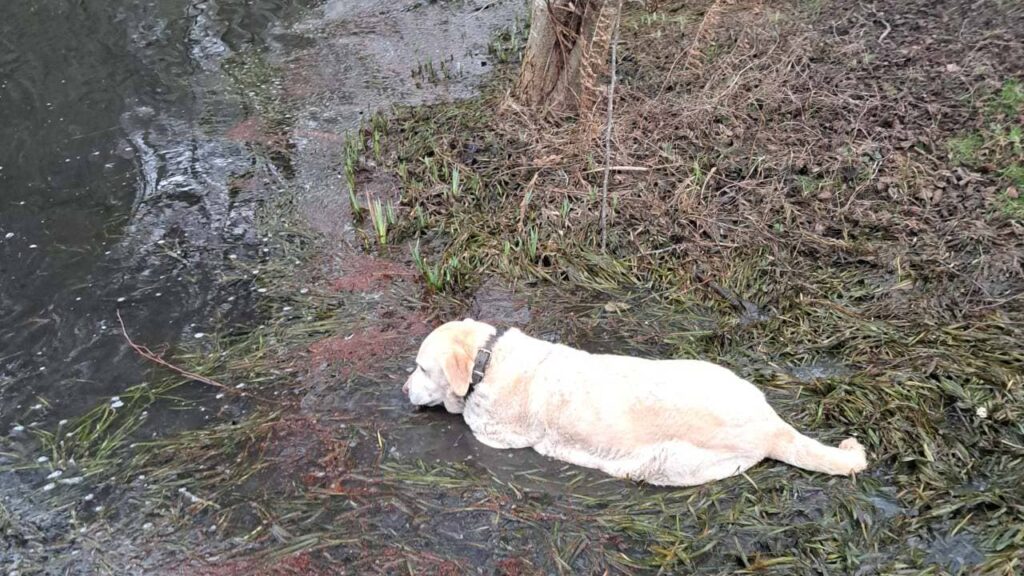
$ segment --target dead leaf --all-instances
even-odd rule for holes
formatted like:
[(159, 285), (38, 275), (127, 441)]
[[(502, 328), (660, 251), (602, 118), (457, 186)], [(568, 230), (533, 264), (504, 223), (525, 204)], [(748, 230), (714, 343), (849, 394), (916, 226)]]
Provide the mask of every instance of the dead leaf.
[(632, 307), (628, 303), (620, 302), (609, 302), (604, 305), (604, 311), (611, 313), (617, 313), (625, 311), (630, 309)]

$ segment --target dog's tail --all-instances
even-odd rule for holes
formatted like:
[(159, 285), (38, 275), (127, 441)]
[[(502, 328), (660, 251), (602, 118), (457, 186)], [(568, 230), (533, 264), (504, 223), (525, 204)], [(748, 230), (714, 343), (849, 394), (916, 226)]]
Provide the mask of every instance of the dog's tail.
[(772, 444), (769, 448), (768, 457), (808, 470), (837, 475), (849, 475), (864, 470), (867, 465), (865, 450), (855, 438), (849, 438), (840, 443), (838, 448), (827, 446), (802, 434), (787, 423), (782, 422), (777, 432), (772, 435)]

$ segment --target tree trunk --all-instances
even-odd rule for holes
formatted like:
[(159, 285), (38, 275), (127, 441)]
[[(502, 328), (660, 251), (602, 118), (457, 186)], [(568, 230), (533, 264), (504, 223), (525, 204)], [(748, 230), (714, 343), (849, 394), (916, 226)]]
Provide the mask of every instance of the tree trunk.
[(589, 111), (597, 99), (597, 76), (605, 63), (616, 2), (605, 0), (531, 0), (531, 19), (529, 35), (517, 89), (517, 96), (524, 105), (559, 114), (576, 114)]

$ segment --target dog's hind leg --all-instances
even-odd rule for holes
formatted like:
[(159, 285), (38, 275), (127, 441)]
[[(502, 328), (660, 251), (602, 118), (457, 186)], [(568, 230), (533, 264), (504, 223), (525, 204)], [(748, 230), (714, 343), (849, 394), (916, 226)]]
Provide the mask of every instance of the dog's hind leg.
[(768, 437), (767, 456), (804, 469), (836, 475), (848, 475), (865, 470), (867, 463), (864, 449), (855, 438), (847, 438), (837, 448), (827, 446), (802, 434), (790, 425), (780, 421), (780, 427)]

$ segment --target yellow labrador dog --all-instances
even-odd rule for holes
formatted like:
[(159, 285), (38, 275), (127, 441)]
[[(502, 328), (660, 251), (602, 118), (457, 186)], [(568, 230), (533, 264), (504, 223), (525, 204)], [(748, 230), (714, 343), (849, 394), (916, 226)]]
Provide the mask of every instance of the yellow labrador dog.
[(443, 405), (450, 413), (461, 413), (477, 439), (492, 448), (534, 448), (538, 453), (585, 467), (597, 468), (611, 475), (662, 485), (690, 486), (741, 473), (767, 457), (806, 469), (836, 475), (849, 475), (863, 470), (867, 463), (864, 449), (853, 437), (843, 441), (838, 448), (829, 447), (803, 435), (776, 415), (760, 390), (722, 366), (698, 360), (649, 360), (625, 356), (593, 354), (530, 337), (515, 328), (500, 332), (488, 324), (468, 319), (444, 324), (427, 336), (418, 351), (416, 368), (402, 388), (413, 404), (423, 406)]

